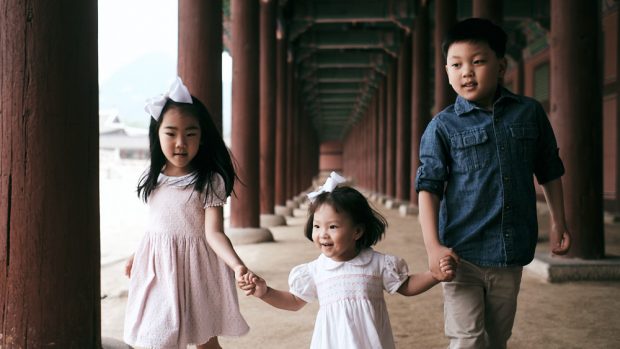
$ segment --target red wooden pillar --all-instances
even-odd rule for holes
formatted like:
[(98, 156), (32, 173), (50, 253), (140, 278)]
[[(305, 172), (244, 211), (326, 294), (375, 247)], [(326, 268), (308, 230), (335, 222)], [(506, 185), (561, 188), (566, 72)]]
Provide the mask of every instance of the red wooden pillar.
[[(281, 210), (286, 206), (286, 181), (287, 183), (286, 170), (287, 163), (286, 154), (286, 135), (288, 134), (287, 123), (287, 71), (288, 67), (287, 62), (287, 41), (282, 26), (278, 23), (277, 33), (276, 64), (276, 84), (277, 102), (276, 106), (275, 161), (275, 199), (276, 211)], [(276, 212), (286, 214), (289, 212)]]
[(502, 25), (503, 19), (503, 0), (472, 0), (472, 9), (473, 17), (476, 17), (488, 19), (499, 25)]
[(325, 141), (320, 144), (320, 162), (319, 160), (320, 167), (320, 171), (323, 172), (329, 173), (332, 171), (340, 172), (343, 171), (343, 161), (346, 161), (347, 156), (343, 156), (343, 154), (346, 150), (346, 145), (344, 145), (339, 141), (334, 140), (332, 141)]
[[(602, 195), (602, 92), (600, 48), (601, 27), (599, 7), (591, 3), (577, 0), (551, 0), (550, 62), (551, 66), (551, 111), (550, 118), (556, 132), (560, 153), (567, 171), (562, 179), (564, 186), (564, 199), (567, 223), (573, 242), (568, 256), (589, 259), (604, 258), (604, 245)], [(575, 67), (589, 67), (592, 69), (575, 69)]]
[(228, 231), (232, 241), (237, 243), (256, 242), (272, 240), (271, 235), (267, 229), (259, 229), (259, 141), (259, 129), (258, 96), (256, 92), (258, 88), (258, 1), (231, 0), (233, 73), (232, 88), (232, 151), (238, 163), (237, 170), (243, 185), (237, 185), (235, 189), (237, 195), (232, 197), (231, 204), (231, 227)]
[(434, 102), (433, 115), (439, 112), (449, 105), (453, 104), (456, 98), (456, 94), (449, 83), (445, 68), (446, 61), (442, 51), (442, 44), (444, 36), (457, 21), (456, 17), (457, 9), (456, 0), (434, 0), (435, 8), (434, 51), (434, 80), (435, 84), (434, 93)]
[(396, 158), (396, 107), (396, 68), (397, 60), (392, 60), (388, 67), (388, 71), (386, 81), (386, 153), (386, 195), (391, 198), (395, 198)]
[(287, 57), (287, 87), (288, 85), (287, 94), (287, 119), (286, 117), (287, 126), (286, 127), (288, 131), (286, 137), (286, 189), (287, 207), (296, 208), (290, 199), (292, 198), (294, 194), (293, 184), (294, 152), (294, 136), (295, 128), (294, 121), (296, 109), (295, 102), (296, 104), (294, 91), (296, 87), (294, 77), (294, 59), (293, 61), (292, 51), (289, 50)]
[(260, 213), (265, 214), (273, 214), (274, 210), (274, 191), (275, 175), (274, 160), (275, 142), (274, 138), (275, 134), (276, 88), (275, 62), (276, 36), (276, 4), (275, 0), (264, 0), (260, 2), (260, 72), (260, 92), (259, 90), (260, 99), (259, 103), (260, 107)]
[(0, 16), (0, 263), (0, 348), (41, 348), (53, 345), (58, 348), (101, 348), (100, 323), (100, 279), (98, 121), (97, 0), (52, 2), (44, 1), (18, 1), (2, 2)]
[(417, 206), (418, 198), (414, 183), (419, 163), (419, 153), (421, 137), (430, 119), (429, 86), (429, 49), (428, 8), (425, 2), (420, 1), (414, 27), (414, 35), (412, 67), (412, 118), (411, 141), (412, 145), (411, 150), (410, 197), (410, 204)]
[(412, 37), (409, 33), (404, 39), (398, 61), (397, 86), (397, 105), (396, 150), (396, 199), (403, 201), (409, 199), (410, 177), (411, 129), (411, 106), (410, 102), (411, 96), (411, 57)]
[(372, 154), (373, 162), (369, 165), (371, 170), (371, 179), (372, 191), (377, 194), (378, 190), (378, 182), (379, 154), (379, 118), (378, 110), (379, 106), (379, 88), (377, 88), (375, 92), (374, 99), (371, 111), (372, 122), (371, 129), (373, 139), (372, 146)]
[(178, 7), (178, 73), (188, 88), (190, 92), (204, 103), (221, 134), (222, 128), (222, 61), (221, 57), (223, 49), (222, 36), (222, 0), (212, 0), (208, 1), (196, 0), (179, 0)]
[(299, 166), (300, 162), (300, 146), (301, 120), (303, 116), (303, 111), (300, 103), (299, 102), (299, 97), (297, 94), (294, 96), (295, 104), (294, 103), (295, 109), (293, 121), (293, 128), (292, 165), (293, 163), (292, 172), (292, 189), (291, 196), (293, 199), (299, 194), (300, 190)]
[(386, 195), (386, 182), (385, 178), (386, 174), (386, 115), (386, 96), (385, 92), (386, 82), (385, 78), (381, 83), (378, 92), (378, 109), (377, 107), (378, 125), (377, 130), (378, 134), (378, 138), (377, 142), (378, 146), (377, 152), (378, 156), (377, 165), (377, 192), (382, 195)]
[[(616, 69), (616, 125), (615, 130), (611, 131), (615, 136), (612, 144), (615, 145), (615, 154), (613, 155), (615, 158), (615, 167), (610, 170), (615, 173), (615, 191), (611, 207), (609, 208), (614, 216), (614, 220), (620, 218), (620, 138), (619, 140), (620, 134), (620, 69)], [(618, 49), (616, 55), (616, 67), (620, 67), (620, 50)], [(616, 27), (620, 29), (620, 15), (616, 15)], [(620, 35), (616, 35), (616, 45), (620, 49)]]

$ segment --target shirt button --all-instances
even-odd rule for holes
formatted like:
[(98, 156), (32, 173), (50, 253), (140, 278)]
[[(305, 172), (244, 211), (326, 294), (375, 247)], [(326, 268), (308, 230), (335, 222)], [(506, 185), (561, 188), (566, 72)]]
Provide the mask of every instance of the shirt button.
[(504, 176), (503, 179), (506, 183), (509, 179), (509, 177), (508, 176)]
[(505, 209), (510, 209), (510, 205), (505, 205)]
[(505, 147), (502, 145), (501, 147), (500, 145), (500, 150), (503, 151), (504, 151)]

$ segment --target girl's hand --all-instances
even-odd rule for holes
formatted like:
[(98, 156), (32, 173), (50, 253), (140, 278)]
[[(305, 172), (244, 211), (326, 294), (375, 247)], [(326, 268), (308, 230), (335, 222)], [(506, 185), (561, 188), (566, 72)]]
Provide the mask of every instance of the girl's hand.
[(429, 262), (429, 268), (434, 278), (439, 281), (451, 281), (454, 277), (454, 275), (445, 274), (441, 269), (441, 260), (447, 257), (452, 259), (455, 264), (458, 264), (460, 261), (458, 255), (450, 248), (443, 246), (439, 246), (433, 250), (429, 250), (428, 260)]
[(456, 275), (456, 272), (457, 264), (455, 260), (452, 256), (448, 255), (440, 259), (439, 264), (439, 269), (444, 276), (445, 274), (445, 278), (441, 281), (452, 281)]
[(262, 298), (266, 295), (269, 290), (269, 288), (266, 283), (266, 281), (262, 278), (256, 275), (253, 275), (252, 282), (255, 285), (255, 289), (253, 294), (255, 297)]
[(254, 293), (256, 285), (251, 281), (254, 276), (255, 275), (246, 268), (248, 267), (241, 265), (234, 268), (237, 285), (240, 289), (244, 291), (246, 295), (250, 295)]
[(124, 272), (127, 277), (130, 278), (131, 274), (132, 266), (133, 266), (134, 254), (132, 254), (128, 259), (125, 265)]

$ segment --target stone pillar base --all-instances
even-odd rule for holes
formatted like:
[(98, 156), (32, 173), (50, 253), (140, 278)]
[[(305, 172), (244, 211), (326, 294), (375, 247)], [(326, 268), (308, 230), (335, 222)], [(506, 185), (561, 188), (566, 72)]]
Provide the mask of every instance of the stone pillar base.
[(385, 202), (385, 207), (388, 209), (394, 209), (400, 207), (401, 204), (399, 200), (391, 198), (388, 198)]
[(260, 214), (260, 226), (263, 228), (267, 228), (277, 226), (281, 226), (286, 225), (286, 220), (283, 215), (271, 214)]
[(293, 217), (307, 217), (308, 211), (307, 209), (297, 208), (293, 210)]
[(297, 201), (293, 200), (287, 200), (286, 203), (286, 207), (288, 207), (292, 209), (298, 208), (299, 207), (299, 203)]
[(380, 205), (384, 205), (388, 198), (384, 195), (380, 194), (376, 194), (375, 199), (374, 197), (374, 202), (375, 202)]
[(553, 257), (547, 252), (537, 252), (533, 261), (524, 268), (526, 270), (542, 278), (547, 282), (554, 283), (576, 281), (620, 281), (620, 259), (616, 258), (610, 258), (595, 260), (585, 260), (577, 258), (571, 258)]
[(405, 202), (399, 206), (399, 212), (401, 216), (406, 216), (417, 215), (418, 213), (418, 207), (410, 204), (411, 203)]
[(292, 216), (293, 212), (293, 209), (286, 206), (281, 206), (277, 205), (274, 207), (274, 211), (276, 215), (287, 216)]
[(273, 237), (271, 233), (268, 229), (264, 228), (240, 228), (233, 227), (226, 229), (226, 234), (234, 245), (247, 244), (251, 244), (265, 242), (270, 242), (274, 241)]

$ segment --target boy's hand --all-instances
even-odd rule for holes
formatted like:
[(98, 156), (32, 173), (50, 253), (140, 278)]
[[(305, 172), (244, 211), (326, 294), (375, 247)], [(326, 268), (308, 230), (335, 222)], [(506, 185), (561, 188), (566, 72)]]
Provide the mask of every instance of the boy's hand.
[(457, 265), (456, 261), (452, 256), (448, 255), (440, 259), (439, 263), (439, 267), (440, 271), (447, 277), (442, 281), (452, 281), (456, 275), (456, 271)]
[(552, 224), (550, 233), (553, 234), (557, 237), (555, 245), (551, 246), (551, 250), (552, 254), (559, 255), (565, 255), (570, 248), (571, 244), (571, 239), (570, 234), (564, 225), (562, 229), (560, 225)]
[(431, 272), (433, 277), (439, 281), (451, 281), (454, 277), (456, 273), (447, 274), (442, 272), (440, 264), (441, 259), (446, 257), (450, 257), (457, 265), (460, 261), (459, 256), (451, 249), (444, 246), (440, 246), (430, 251), (429, 252), (428, 260), (429, 264), (429, 268)]

